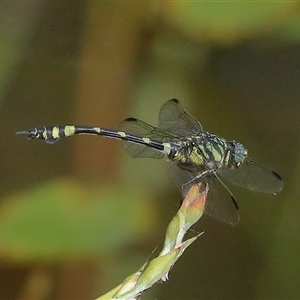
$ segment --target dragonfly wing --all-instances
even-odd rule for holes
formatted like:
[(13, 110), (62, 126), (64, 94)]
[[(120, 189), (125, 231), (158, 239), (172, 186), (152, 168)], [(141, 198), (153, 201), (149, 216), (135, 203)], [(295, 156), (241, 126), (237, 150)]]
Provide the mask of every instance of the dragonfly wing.
[[(235, 226), (239, 221), (239, 214), (237, 205), (235, 200), (232, 194), (226, 186), (214, 175), (207, 175), (203, 178), (197, 180), (197, 176), (204, 170), (200, 170), (193, 167), (184, 165), (184, 169), (178, 164), (172, 163), (169, 169), (171, 178), (172, 178), (176, 186), (181, 190), (182, 198), (184, 198), (193, 184), (201, 182), (199, 194), (200, 192), (201, 194), (208, 184), (208, 197), (206, 201), (205, 206), (204, 212), (214, 218), (222, 222)], [(187, 184), (185, 183), (190, 182)]]
[(170, 131), (181, 136), (188, 136), (194, 133), (198, 133), (198, 132), (202, 131), (202, 127), (199, 121), (192, 116), (183, 109), (180, 103), (177, 99), (171, 99), (162, 105), (159, 114), (159, 123), (158, 128), (165, 130)]
[[(183, 109), (178, 100), (172, 99), (163, 104), (160, 110), (159, 117), (159, 124), (157, 128), (140, 120), (133, 118), (129, 118), (125, 120), (120, 124), (118, 129), (125, 132), (127, 134), (131, 134), (152, 139), (161, 142), (171, 142), (183, 136), (189, 136), (194, 133), (198, 133), (203, 130), (201, 124), (192, 116)], [(133, 157), (141, 157), (162, 158), (164, 154), (146, 145), (142, 145), (129, 142), (125, 142), (125, 147), (128, 153)]]
[(125, 142), (124, 145), (125, 148), (128, 154), (133, 158), (149, 158), (160, 159), (164, 157), (164, 154), (158, 151), (153, 149), (146, 146), (135, 144), (129, 142)]
[(155, 130), (157, 128), (145, 122), (135, 118), (127, 118), (119, 124), (118, 129), (119, 131), (123, 131), (127, 133), (136, 135), (140, 136), (149, 137)]
[(174, 183), (178, 189), (182, 192), (182, 196), (184, 197), (189, 188), (186, 190), (183, 188), (187, 182), (188, 182), (192, 181), (195, 177), (195, 170), (191, 168), (189, 169), (188, 170), (189, 166), (187, 165), (182, 165), (182, 167), (179, 166), (181, 165), (175, 162), (171, 162), (171, 163), (168, 170), (171, 178)]
[(208, 200), (205, 206), (205, 213), (218, 220), (225, 223), (229, 224), (233, 226), (237, 225), (239, 221), (239, 213), (237, 203), (233, 195), (230, 191), (220, 179), (213, 175), (211, 176), (209, 175), (206, 179), (209, 185), (209, 191)]
[(281, 191), (283, 187), (283, 183), (282, 179), (279, 174), (274, 171), (270, 170), (263, 166), (256, 163), (248, 158), (245, 159), (241, 167), (234, 169), (220, 170), (220, 174), (226, 179), (239, 186), (255, 191), (267, 193), (271, 193), (275, 194)]
[[(167, 142), (173, 139), (178, 136), (175, 136), (170, 133), (160, 129), (138, 119), (132, 118), (127, 118), (118, 126), (118, 130), (127, 133), (125, 134), (130, 134), (152, 139), (158, 141), (163, 142)], [(164, 154), (156, 150), (145, 145), (136, 144), (131, 142), (125, 142), (125, 148), (131, 157), (150, 158), (154, 158), (159, 159), (164, 157)]]

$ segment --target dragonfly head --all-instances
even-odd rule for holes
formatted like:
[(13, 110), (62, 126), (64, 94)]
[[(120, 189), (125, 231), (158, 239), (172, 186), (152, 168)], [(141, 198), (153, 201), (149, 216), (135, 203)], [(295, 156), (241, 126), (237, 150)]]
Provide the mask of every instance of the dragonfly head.
[(234, 167), (238, 167), (242, 164), (244, 160), (247, 155), (247, 149), (245, 149), (243, 145), (234, 141), (231, 142), (232, 146), (232, 151), (231, 162)]

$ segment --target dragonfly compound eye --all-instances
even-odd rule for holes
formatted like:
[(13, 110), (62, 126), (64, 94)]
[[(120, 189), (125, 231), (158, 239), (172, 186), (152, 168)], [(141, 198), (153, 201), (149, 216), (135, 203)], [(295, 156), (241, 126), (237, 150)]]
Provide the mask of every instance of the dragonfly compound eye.
[(242, 144), (236, 143), (234, 143), (234, 164), (235, 162), (236, 166), (240, 166), (243, 163), (244, 159), (247, 155), (247, 151)]

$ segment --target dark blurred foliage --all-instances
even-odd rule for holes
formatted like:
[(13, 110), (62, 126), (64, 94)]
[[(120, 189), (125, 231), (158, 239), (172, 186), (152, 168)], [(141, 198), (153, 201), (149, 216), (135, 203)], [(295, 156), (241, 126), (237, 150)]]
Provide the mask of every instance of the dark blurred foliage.
[(228, 185), (238, 199), (241, 217), (240, 225), (233, 228), (206, 217), (200, 220), (198, 228), (206, 233), (189, 248), (172, 270), (168, 284), (156, 286), (145, 294), (144, 299), (300, 299), (300, 240), (298, 232), (300, 207), (298, 185), (299, 174), (300, 84), (300, 5), (296, 2), (145, 2), (47, 2), (4, 2), (0, 4), (0, 85), (1, 105), (0, 150), (2, 154), (0, 190), (2, 200), (0, 210), (0, 299), (92, 299), (116, 285), (141, 266), (155, 247), (161, 245), (165, 228), (179, 205), (179, 193), (168, 179), (165, 161), (135, 160), (127, 157), (121, 142), (97, 137), (74, 137), (52, 145), (15, 136), (14, 131), (43, 125), (76, 123), (114, 128), (125, 118), (132, 115), (155, 125), (160, 106), (170, 98), (179, 98), (186, 109), (200, 120), (204, 128), (225, 138), (237, 140), (245, 145), (251, 158), (278, 171), (285, 180), (284, 190), (276, 197), (252, 192)]

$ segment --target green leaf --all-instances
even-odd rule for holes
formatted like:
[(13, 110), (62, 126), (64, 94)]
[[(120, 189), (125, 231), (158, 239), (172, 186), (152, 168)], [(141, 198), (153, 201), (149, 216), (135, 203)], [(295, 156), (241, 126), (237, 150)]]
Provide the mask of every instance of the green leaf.
[(154, 211), (150, 204), (145, 201), (142, 191), (129, 189), (122, 186), (107, 186), (96, 189), (92, 188), (86, 189), (76, 182), (69, 180), (57, 180), (43, 185), (18, 195), (13, 196), (6, 200), (1, 210), (0, 223), (0, 254), (18, 260), (56, 260), (83, 256), (87, 258), (115, 249), (119, 249), (122, 245), (132, 243), (154, 227)]

